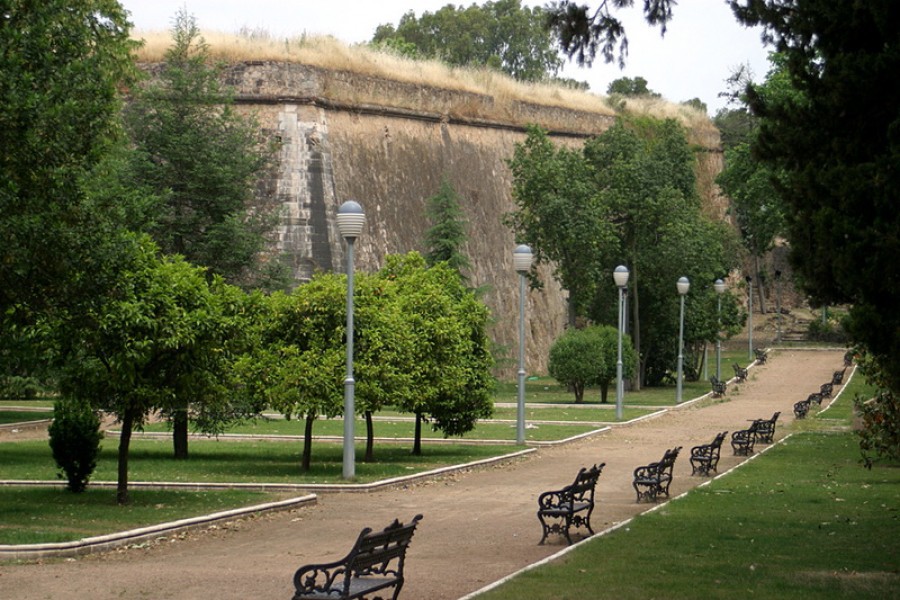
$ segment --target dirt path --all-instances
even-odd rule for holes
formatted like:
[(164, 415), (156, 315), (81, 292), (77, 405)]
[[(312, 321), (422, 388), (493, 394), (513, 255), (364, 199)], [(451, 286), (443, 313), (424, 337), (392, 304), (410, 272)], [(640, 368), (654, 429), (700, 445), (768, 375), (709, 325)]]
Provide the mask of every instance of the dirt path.
[[(318, 506), (238, 522), (216, 530), (165, 541), (143, 549), (131, 549), (96, 556), (37, 564), (0, 566), (0, 597), (23, 599), (89, 598), (95, 600), (122, 598), (189, 599), (212, 596), (218, 598), (288, 598), (292, 592), (291, 576), (301, 564), (337, 559), (344, 555), (363, 526), (382, 527), (398, 516), (404, 522), (419, 512), (425, 515), (411, 546), (407, 562), (407, 583), (402, 595), (404, 599), (453, 600), (562, 549), (564, 542), (558, 539), (539, 547), (540, 527), (535, 515), (538, 493), (568, 484), (579, 467), (598, 462), (607, 463), (598, 485), (599, 505), (592, 520), (597, 532), (649, 508), (647, 504), (636, 505), (630, 479), (634, 467), (659, 459), (666, 448), (678, 445), (685, 447), (676, 464), (672, 495), (678, 494), (704, 481), (690, 476), (689, 451), (693, 445), (709, 442), (717, 432), (746, 428), (749, 419), (770, 417), (774, 411), (781, 411), (775, 438), (783, 437), (793, 419), (792, 404), (820, 388), (842, 364), (842, 351), (781, 350), (772, 355), (768, 364), (752, 369), (748, 383), (730, 387), (726, 402), (682, 407), (661, 416), (561, 447), (542, 449), (525, 459), (507, 465), (469, 472), (405, 488), (362, 494), (320, 494)], [(727, 444), (723, 448), (720, 472), (738, 463)]]

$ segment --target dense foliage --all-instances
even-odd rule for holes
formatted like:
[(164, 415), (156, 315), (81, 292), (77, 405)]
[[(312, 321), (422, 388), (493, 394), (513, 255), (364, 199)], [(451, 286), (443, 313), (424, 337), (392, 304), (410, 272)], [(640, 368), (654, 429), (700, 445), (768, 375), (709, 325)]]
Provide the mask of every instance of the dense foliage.
[(469, 259), (462, 251), (467, 239), (465, 218), (459, 204), (460, 197), (449, 181), (444, 177), (442, 181), (438, 193), (428, 199), (426, 208), (431, 224), (425, 235), (425, 258), (428, 265), (433, 266), (442, 261), (465, 277), (465, 271), (471, 267)]
[[(900, 42), (900, 4), (892, 0), (851, 1), (847, 0), (726, 0), (741, 24), (764, 27), (764, 39), (783, 57), (786, 80), (796, 93), (767, 95), (761, 87), (750, 85), (746, 91), (751, 112), (759, 119), (759, 137), (753, 145), (754, 155), (782, 173), (775, 185), (787, 208), (788, 232), (795, 269), (814, 302), (826, 304), (850, 303), (852, 307), (848, 327), (852, 339), (864, 345), (882, 369), (884, 385), (894, 393), (900, 392), (900, 313), (894, 309), (900, 302), (897, 272), (900, 257), (896, 233), (900, 228), (900, 171), (896, 167), (900, 153)], [(596, 11), (570, 1), (557, 2), (549, 9), (552, 25), (565, 51), (588, 64), (599, 52), (612, 61), (617, 43), (624, 39), (624, 30), (609, 8), (633, 5), (630, 0), (602, 1)], [(664, 26), (672, 16), (673, 0), (656, 0), (644, 4), (647, 21)]]
[[(615, 324), (616, 291), (611, 275), (616, 265), (623, 264), (632, 271), (628, 287), (629, 327), (640, 362), (637, 385), (661, 383), (673, 368), (676, 356), (671, 340), (677, 339), (678, 309), (675, 281), (684, 274), (695, 284), (688, 300), (685, 338), (690, 346), (716, 340), (716, 301), (712, 287), (713, 280), (727, 275), (737, 262), (736, 244), (730, 231), (721, 223), (714, 223), (701, 213), (693, 172), (694, 157), (680, 125), (673, 121), (621, 120), (608, 130), (585, 144), (581, 152), (555, 147), (544, 132), (532, 128), (526, 141), (518, 145), (510, 164), (514, 179), (513, 195), (518, 209), (506, 219), (521, 240), (530, 244), (539, 262), (553, 262), (554, 275), (569, 292), (570, 325), (581, 315), (596, 323)], [(740, 318), (736, 310), (726, 309), (736, 301), (728, 294), (722, 323), (727, 331)]]
[(77, 494), (84, 491), (95, 468), (100, 451), (100, 443), (103, 437), (100, 427), (100, 420), (97, 414), (86, 400), (57, 400), (54, 405), (54, 415), (48, 431), (50, 445), (53, 457), (61, 472), (60, 477), (65, 477), (67, 481), (67, 489)]
[(241, 115), (235, 110), (232, 92), (221, 84), (222, 67), (214, 65), (194, 19), (182, 9), (176, 15), (173, 28), (173, 44), (168, 50), (155, 78), (144, 86), (135, 88), (125, 111), (126, 129), (133, 145), (125, 187), (145, 189), (157, 198), (143, 216), (144, 221), (132, 225), (151, 234), (164, 253), (177, 254), (234, 284), (250, 287), (279, 286), (276, 273), (265, 271), (278, 265), (277, 260), (269, 265), (261, 260), (261, 252), (267, 244), (267, 235), (277, 222), (276, 204), (261, 202), (255, 197), (256, 185), (272, 154), (255, 119)]
[[(582, 329), (568, 329), (556, 340), (550, 350), (548, 368), (549, 374), (561, 384), (566, 385), (575, 394), (575, 403), (582, 403), (584, 399), (584, 391), (587, 386), (600, 385), (601, 403), (607, 403), (609, 386), (616, 380), (618, 357), (618, 329), (613, 326), (589, 326)], [(634, 373), (636, 362), (636, 356), (630, 336), (624, 334), (622, 346), (623, 378), (630, 378)]]
[(542, 8), (522, 7), (520, 0), (489, 0), (480, 6), (474, 3), (467, 7), (448, 4), (434, 13), (426, 11), (419, 17), (412, 11), (406, 12), (397, 25), (383, 24), (376, 29), (372, 43), (398, 49), (402, 53), (424, 58), (438, 59), (452, 65), (486, 67), (500, 70), (519, 80), (528, 81), (539, 81), (555, 76), (562, 64), (550, 36), (544, 27), (545, 16)]

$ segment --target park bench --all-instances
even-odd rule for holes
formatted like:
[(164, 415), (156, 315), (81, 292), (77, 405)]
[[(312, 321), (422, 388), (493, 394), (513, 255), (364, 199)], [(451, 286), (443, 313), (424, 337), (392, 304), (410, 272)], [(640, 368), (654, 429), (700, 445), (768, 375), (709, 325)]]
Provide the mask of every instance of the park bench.
[(845, 367), (847, 367), (852, 366), (853, 362), (853, 359), (854, 355), (852, 350), (849, 350), (844, 354), (843, 359), (843, 363)]
[(727, 388), (727, 384), (723, 381), (718, 379), (714, 376), (711, 376), (710, 379), (713, 397), (720, 397), (725, 395)]
[(833, 385), (830, 381), (820, 386), (820, 394), (822, 398), (831, 398), (833, 391)]
[(655, 502), (660, 494), (669, 495), (669, 487), (673, 477), (672, 473), (675, 461), (681, 449), (680, 446), (665, 451), (663, 458), (659, 462), (637, 467), (634, 471), (633, 486), (637, 495), (637, 503), (644, 499)]
[(748, 374), (748, 369), (740, 366), (738, 363), (734, 363), (733, 368), (735, 377), (738, 382), (743, 382), (747, 380)]
[(754, 452), (754, 447), (757, 437), (758, 426), (759, 421), (753, 421), (751, 425), (748, 429), (735, 431), (732, 433), (731, 444), (735, 456), (748, 456)]
[(721, 446), (727, 434), (727, 431), (717, 434), (712, 442), (708, 444), (699, 445), (692, 448), (690, 462), (692, 466), (692, 475), (699, 474), (705, 476), (709, 476), (711, 471), (717, 471), (717, 464), (719, 460)]
[(820, 406), (823, 398), (821, 393), (815, 392), (817, 393), (812, 393), (808, 396), (807, 400), (810, 404), (815, 403)]
[(537, 514), (542, 526), (543, 532), (539, 545), (543, 544), (550, 533), (555, 533), (564, 535), (570, 545), (572, 542), (570, 534), (570, 527), (585, 527), (590, 534), (594, 533), (590, 524), (590, 518), (594, 508), (595, 487), (605, 463), (601, 463), (590, 468), (581, 468), (575, 478), (573, 483), (559, 490), (548, 491), (541, 493), (538, 499), (539, 508)]
[(339, 600), (362, 599), (376, 592), (393, 588), (392, 600), (397, 600), (404, 582), (404, 565), (406, 552), (418, 524), (423, 515), (416, 515), (406, 526), (397, 520), (378, 533), (367, 527), (361, 531), (353, 547), (345, 557), (337, 561), (303, 566), (296, 571), (293, 578), (295, 589), (293, 600), (323, 600), (328, 599)]
[(796, 402), (793, 406), (793, 411), (796, 419), (804, 419), (807, 415), (809, 411), (810, 403), (810, 399), (800, 401)]
[(756, 362), (759, 364), (765, 364), (767, 361), (767, 357), (768, 351), (764, 349), (755, 349)]
[(758, 419), (754, 421), (756, 428), (756, 442), (770, 444), (773, 442), (776, 422), (780, 415), (780, 411), (774, 413), (770, 419)]
[(836, 371), (833, 373), (832, 382), (831, 380), (832, 385), (842, 385), (843, 379), (845, 375), (847, 367), (845, 367), (841, 370)]

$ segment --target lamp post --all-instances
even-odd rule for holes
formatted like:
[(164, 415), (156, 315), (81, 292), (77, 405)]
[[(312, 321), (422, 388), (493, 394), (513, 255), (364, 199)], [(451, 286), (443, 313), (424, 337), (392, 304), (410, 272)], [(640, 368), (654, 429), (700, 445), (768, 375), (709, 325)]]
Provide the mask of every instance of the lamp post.
[(614, 282), (618, 288), (618, 349), (616, 371), (616, 419), (620, 422), (623, 418), (623, 398), (624, 392), (623, 375), (622, 345), (625, 314), (623, 300), (624, 294), (630, 274), (628, 269), (621, 265), (616, 267), (613, 273)]
[(721, 380), (721, 298), (726, 289), (726, 285), (722, 279), (716, 279), (713, 286), (717, 296), (717, 323), (716, 346), (716, 376), (717, 380)]
[(745, 278), (748, 288), (748, 345), (749, 349), (748, 354), (748, 360), (752, 361), (754, 360), (753, 349), (753, 304), (752, 281), (752, 277), (748, 275)]
[(524, 390), (525, 382), (525, 277), (531, 268), (533, 255), (530, 247), (523, 244), (516, 247), (513, 253), (514, 268), (519, 273), (519, 354), (518, 377), (517, 414), (516, 439), (517, 444), (521, 445), (525, 444), (525, 394)]
[(355, 382), (353, 372), (353, 352), (354, 330), (353, 314), (354, 268), (353, 254), (354, 242), (360, 234), (365, 221), (365, 215), (361, 206), (353, 200), (348, 200), (339, 207), (337, 215), (337, 226), (340, 233), (347, 243), (347, 265), (346, 336), (346, 377), (344, 383), (345, 393), (344, 398), (343, 473), (344, 479), (352, 479), (355, 475), (354, 421), (355, 417)]
[(676, 404), (680, 404), (682, 400), (683, 370), (683, 341), (685, 296), (689, 290), (690, 283), (687, 277), (682, 276), (676, 283), (677, 290), (680, 297), (679, 341), (678, 346), (676, 394)]

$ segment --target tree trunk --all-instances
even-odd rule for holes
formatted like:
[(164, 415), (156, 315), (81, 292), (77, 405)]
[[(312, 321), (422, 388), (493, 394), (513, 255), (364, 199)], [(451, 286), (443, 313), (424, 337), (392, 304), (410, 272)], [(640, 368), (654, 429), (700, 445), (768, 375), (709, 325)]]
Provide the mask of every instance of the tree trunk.
[(422, 417), (421, 412), (416, 412), (414, 440), (414, 444), (412, 454), (416, 456), (421, 456), (421, 427)]
[[(763, 282), (760, 275), (760, 255), (754, 255), (755, 271), (755, 279), (757, 286), (759, 301), (758, 307), (760, 314), (767, 314), (766, 297)], [(752, 284), (751, 286), (751, 292), (752, 290)]]
[(173, 430), (173, 444), (174, 458), (181, 460), (188, 458), (188, 433), (189, 427), (187, 402), (177, 407), (174, 413), (172, 422)]
[(608, 399), (609, 381), (600, 383), (600, 388), (601, 404), (604, 404), (608, 403)]
[(584, 391), (584, 384), (572, 384), (571, 388), (574, 393), (575, 397), (575, 403), (579, 404), (583, 403)]
[(118, 449), (118, 455), (117, 476), (118, 476), (116, 497), (118, 505), (126, 505), (130, 503), (128, 488), (128, 467), (130, 443), (134, 424), (134, 410), (130, 408), (125, 410), (122, 419), (122, 423)]
[(373, 420), (371, 411), (367, 410), (365, 412), (366, 429), (367, 431), (366, 447), (364, 459), (364, 462), (373, 462), (374, 458), (373, 442), (374, 442)]
[(301, 471), (308, 472), (310, 468), (311, 460), (311, 449), (312, 441), (313, 425), (315, 418), (315, 414), (309, 413), (306, 417), (304, 433), (304, 443), (302, 455)]

